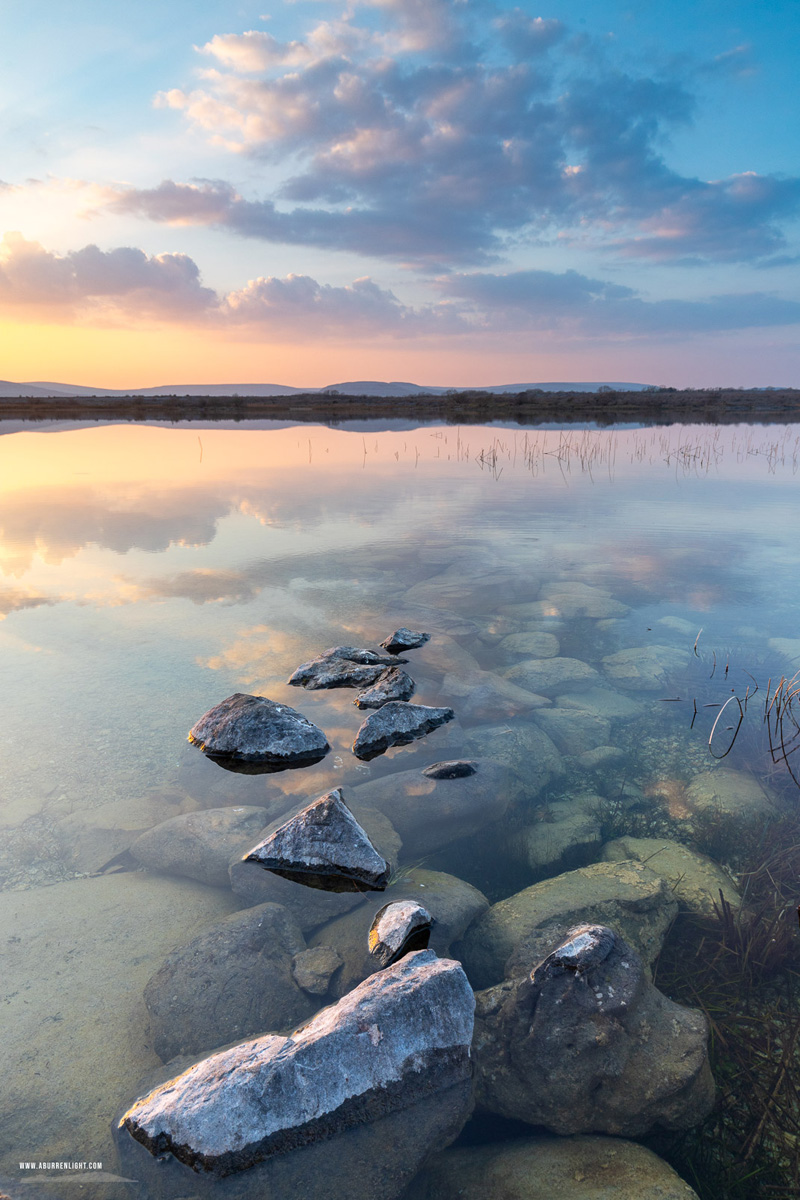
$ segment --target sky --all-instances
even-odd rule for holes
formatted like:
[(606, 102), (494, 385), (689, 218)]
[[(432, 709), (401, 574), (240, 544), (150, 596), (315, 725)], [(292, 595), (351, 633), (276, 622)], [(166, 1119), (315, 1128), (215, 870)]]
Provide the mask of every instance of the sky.
[(382, 379), (461, 387), (555, 380), (623, 380), (674, 386), (800, 386), (800, 110), (795, 55), (800, 23), (797, 0), (674, 0), (668, 5), (610, 0), (507, 4), (476, 0), (261, 0), (254, 4), (200, 0), (111, 5), (105, 0), (0, 0), (2, 155), (0, 159), (0, 378), (130, 388), (177, 383), (273, 383), (314, 387), (347, 380)]

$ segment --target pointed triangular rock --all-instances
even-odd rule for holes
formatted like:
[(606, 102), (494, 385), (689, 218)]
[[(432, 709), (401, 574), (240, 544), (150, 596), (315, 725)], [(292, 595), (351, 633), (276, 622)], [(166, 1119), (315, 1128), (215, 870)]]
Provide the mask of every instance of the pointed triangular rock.
[(294, 816), (250, 852), (243, 860), (257, 863), (266, 869), (307, 886), (335, 892), (371, 890), (384, 890), (388, 883), (389, 867), (343, 800), (341, 789), (335, 789), (316, 800)]

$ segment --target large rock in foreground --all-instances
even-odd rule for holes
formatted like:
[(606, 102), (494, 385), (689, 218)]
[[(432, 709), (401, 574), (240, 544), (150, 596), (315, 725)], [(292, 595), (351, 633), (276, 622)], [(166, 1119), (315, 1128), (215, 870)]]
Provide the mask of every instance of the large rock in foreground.
[(687, 1129), (703, 1120), (713, 1106), (714, 1088), (707, 1057), (707, 1026), (703, 1014), (668, 1001), (648, 980), (641, 958), (623, 939), (606, 926), (582, 925), (568, 931), (567, 939), (529, 974), (478, 994), (475, 1042), (477, 1105), (508, 1118), (518, 1119), (558, 1134), (601, 1132), (626, 1136), (642, 1136), (654, 1128)]
[(246, 855), (245, 859), (292, 881), (323, 890), (335, 892), (360, 892), (367, 889), (384, 890), (389, 880), (389, 865), (376, 850), (365, 831), (344, 802), (341, 789), (335, 789), (316, 800), (291, 818)]
[(678, 910), (678, 905), (667, 883), (643, 864), (627, 861), (595, 864), (538, 883), (495, 904), (477, 920), (454, 951), (463, 962), (473, 986), (485, 988), (505, 978), (518, 976), (551, 952), (565, 936), (568, 929), (581, 921), (611, 925), (639, 950), (648, 963), (652, 962), (660, 950), (664, 936)]
[(188, 740), (220, 765), (232, 770), (261, 772), (276, 771), (319, 762), (330, 749), (324, 733), (310, 721), (290, 706), (276, 703), (265, 697), (236, 693), (206, 712), (189, 732)]
[(629, 1141), (606, 1137), (577, 1136), (565, 1138), (540, 1136), (492, 1145), (454, 1148), (437, 1156), (412, 1183), (406, 1200), (484, 1200), (501, 1197), (505, 1200), (697, 1200), (697, 1195), (669, 1165), (643, 1146)]
[(352, 748), (355, 756), (363, 760), (369, 760), (384, 752), (390, 747), (407, 745), (453, 719), (456, 713), (450, 708), (439, 708), (412, 704), (400, 701), (390, 701), (366, 718), (359, 729)]
[(119, 1124), (154, 1155), (169, 1154), (195, 1169), (223, 1176), (249, 1168), (275, 1154), (324, 1139), (351, 1126), (376, 1119), (470, 1078), (470, 1047), (473, 1031), (474, 997), (460, 964), (426, 950), (413, 953), (359, 986), (336, 1005), (325, 1009), (289, 1039), (269, 1034), (208, 1057), (140, 1099), (125, 1114)]

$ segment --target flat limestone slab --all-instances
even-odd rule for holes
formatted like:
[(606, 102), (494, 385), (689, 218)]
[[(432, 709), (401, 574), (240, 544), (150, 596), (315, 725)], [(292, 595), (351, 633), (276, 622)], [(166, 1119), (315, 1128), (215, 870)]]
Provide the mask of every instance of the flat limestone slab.
[(131, 1081), (160, 1064), (149, 1042), (147, 1014), (141, 994), (148, 979), (161, 965), (166, 954), (240, 906), (235, 895), (188, 880), (129, 872), (60, 883), (51, 887), (0, 894), (0, 943), (3, 947), (0, 1005), (2, 1016), (3, 1087), (0, 1096), (0, 1173), (17, 1178), (20, 1160), (102, 1161), (107, 1171), (117, 1169), (109, 1121)]

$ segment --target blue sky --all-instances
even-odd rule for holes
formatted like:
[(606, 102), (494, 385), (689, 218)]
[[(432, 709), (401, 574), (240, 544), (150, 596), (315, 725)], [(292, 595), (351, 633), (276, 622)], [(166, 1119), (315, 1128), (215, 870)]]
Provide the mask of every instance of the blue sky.
[[(470, 0), (358, 0), (354, 3), (139, 3), (126, 9), (92, 0), (67, 5), (1, 2), (3, 155), (0, 161), (0, 313), (7, 326), (0, 377), (41, 377), (59, 369), (52, 328), (73, 329), (75, 346), (96, 346), (93, 383), (144, 384), (202, 369), (205, 379), (324, 383), (342, 373), (464, 384), (554, 378), (629, 378), (688, 384), (800, 384), (798, 268), (800, 105), (796, 83), (797, 3), (566, 3), (508, 5)], [(142, 378), (143, 363), (156, 346), (153, 380)]]

